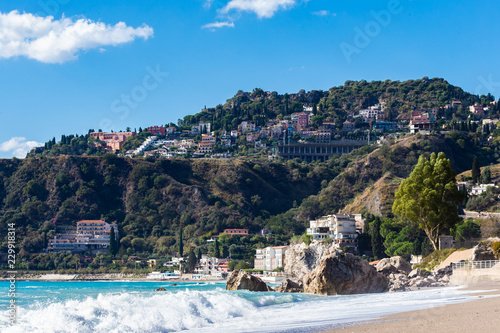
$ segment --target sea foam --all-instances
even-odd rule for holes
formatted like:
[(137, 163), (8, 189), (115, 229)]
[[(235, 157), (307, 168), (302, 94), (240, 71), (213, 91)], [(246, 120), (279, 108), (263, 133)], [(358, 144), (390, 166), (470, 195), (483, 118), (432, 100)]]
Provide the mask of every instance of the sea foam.
[(305, 294), (254, 293), (246, 291), (228, 291), (215, 287), (210, 290), (193, 290), (186, 288), (178, 291), (105, 293), (97, 296), (77, 299), (53, 300), (48, 303), (36, 301), (18, 308), (17, 322), (13, 327), (6, 324), (6, 312), (0, 314), (0, 331), (5, 332), (138, 332), (174, 332), (178, 331), (199, 332), (281, 332), (289, 331), (312, 332), (360, 321), (374, 319), (384, 315), (398, 312), (423, 309), (444, 304), (466, 301), (469, 297), (456, 288), (448, 288), (414, 292), (325, 297)]

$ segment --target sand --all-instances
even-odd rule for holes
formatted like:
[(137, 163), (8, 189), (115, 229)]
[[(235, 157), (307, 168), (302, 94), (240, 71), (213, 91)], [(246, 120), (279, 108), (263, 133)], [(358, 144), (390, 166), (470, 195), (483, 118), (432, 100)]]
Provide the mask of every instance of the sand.
[(500, 331), (500, 283), (485, 283), (465, 288), (474, 291), (482, 291), (489, 290), (486, 292), (475, 292), (471, 294), (482, 298), (468, 302), (448, 305), (440, 307), (418, 311), (406, 312), (388, 316), (372, 322), (337, 329), (329, 332), (353, 332), (357, 333), (362, 332), (368, 332), (372, 333), (383, 332), (423, 332), (428, 333), (437, 332), (441, 333), (456, 332), (466, 333), (467, 332), (496, 332)]

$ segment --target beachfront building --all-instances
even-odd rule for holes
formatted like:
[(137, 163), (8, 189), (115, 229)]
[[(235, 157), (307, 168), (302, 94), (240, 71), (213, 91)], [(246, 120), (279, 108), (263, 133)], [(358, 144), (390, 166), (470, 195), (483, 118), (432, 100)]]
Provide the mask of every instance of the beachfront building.
[(70, 251), (75, 253), (80, 252), (87, 252), (93, 254), (100, 252), (108, 252), (110, 243), (110, 231), (113, 226), (115, 233), (115, 241), (118, 241), (118, 229), (115, 223), (111, 224), (101, 220), (83, 220), (77, 222), (76, 228), (73, 226), (64, 226), (60, 228), (53, 238), (49, 242), (47, 250), (49, 252)]
[(277, 268), (284, 266), (285, 253), (289, 246), (280, 246), (278, 247), (269, 247), (261, 249), (257, 249), (255, 258), (254, 263), (254, 269), (261, 270), (271, 271)]
[(198, 274), (210, 275), (215, 276), (220, 274), (215, 273), (224, 271), (222, 266), (227, 267), (227, 264), (230, 260), (226, 258), (219, 258), (213, 257), (203, 254), (199, 261), (198, 265), (195, 271)]
[(355, 216), (345, 215), (328, 215), (316, 220), (310, 221), (310, 228), (307, 229), (307, 234), (312, 236), (314, 240), (329, 239), (327, 238), (333, 239), (333, 241), (341, 247), (347, 246), (357, 248), (358, 238), (358, 231), (362, 223), (358, 221)]

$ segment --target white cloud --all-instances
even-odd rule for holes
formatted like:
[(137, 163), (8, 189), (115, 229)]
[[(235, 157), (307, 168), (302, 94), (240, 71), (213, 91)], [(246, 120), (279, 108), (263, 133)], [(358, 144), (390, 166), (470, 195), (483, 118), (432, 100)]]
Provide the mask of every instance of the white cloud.
[(29, 141), (24, 137), (13, 137), (7, 141), (0, 143), (0, 152), (4, 152), (9, 153), (18, 158), (25, 158), (27, 153), (33, 148), (42, 146), (45, 144), (34, 141)]
[(210, 9), (211, 8), (214, 1), (215, 0), (205, 0), (204, 2), (204, 6), (206, 9)]
[(42, 17), (27, 13), (20, 14), (17, 10), (9, 13), (0, 13), (0, 58), (8, 58), (23, 56), (46, 63), (61, 63), (76, 59), (80, 52), (105, 46), (114, 46), (132, 41), (138, 38), (147, 39), (153, 35), (153, 29), (146, 25), (136, 28), (127, 26), (124, 22), (120, 22), (113, 26), (100, 22), (95, 22), (85, 18), (75, 20), (64, 17), (56, 21), (52, 16)]
[(227, 5), (220, 10), (220, 13), (224, 14), (228, 14), (231, 10), (241, 11), (245, 11), (254, 12), (260, 18), (271, 18), (277, 11), (282, 9), (285, 10), (290, 8), (294, 6), (297, 2), (297, 0), (231, 0)]
[(207, 24), (203, 26), (202, 25), (202, 29), (208, 29), (214, 30), (218, 28), (229, 27), (235, 28), (233, 27), (235, 26), (233, 22), (215, 22), (213, 23)]
[(328, 16), (330, 14), (329, 11), (325, 10), (321, 10), (321, 11), (312, 12), (313, 15), (320, 16)]

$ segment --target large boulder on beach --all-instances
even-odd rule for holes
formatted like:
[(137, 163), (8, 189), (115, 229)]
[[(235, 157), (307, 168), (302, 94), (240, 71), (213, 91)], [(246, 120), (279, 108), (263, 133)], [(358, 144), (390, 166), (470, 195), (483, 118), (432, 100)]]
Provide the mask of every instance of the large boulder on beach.
[(497, 260), (497, 258), (494, 251), (491, 247), (484, 243), (480, 243), (472, 249), (472, 252), (469, 258), (469, 261), (476, 261), (493, 260)]
[(286, 293), (298, 293), (303, 292), (303, 286), (302, 281), (296, 282), (289, 279), (285, 279), (282, 283), (276, 290), (277, 292)]
[(379, 261), (379, 262), (376, 266), (377, 271), (387, 275), (393, 273), (405, 273), (407, 274), (411, 272), (411, 265), (404, 259), (400, 256), (397, 256), (389, 258), (385, 258)]
[(411, 279), (419, 277), (426, 277), (431, 274), (431, 273), (425, 270), (422, 270), (418, 268), (417, 268), (413, 270), (407, 276)]
[(265, 282), (260, 278), (243, 271), (237, 270), (233, 271), (226, 284), (226, 290), (245, 290), (261, 292), (269, 291), (273, 291), (273, 289), (267, 286)]
[(284, 265), (284, 273), (293, 280), (298, 281), (302, 280), (304, 276), (316, 268), (323, 257), (331, 252), (338, 249), (338, 245), (334, 243), (330, 244), (317, 241), (313, 241), (309, 246), (302, 242), (290, 245), (285, 254)]
[(383, 292), (387, 291), (389, 283), (388, 278), (379, 272), (365, 260), (351, 254), (340, 251), (336, 251), (323, 258), (315, 269), (303, 278), (304, 286), (304, 292), (325, 295), (340, 295)]

